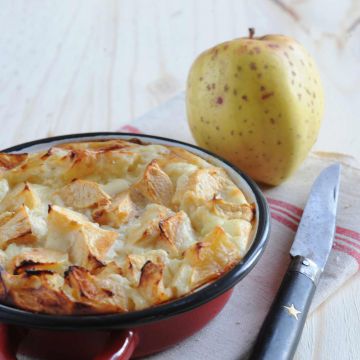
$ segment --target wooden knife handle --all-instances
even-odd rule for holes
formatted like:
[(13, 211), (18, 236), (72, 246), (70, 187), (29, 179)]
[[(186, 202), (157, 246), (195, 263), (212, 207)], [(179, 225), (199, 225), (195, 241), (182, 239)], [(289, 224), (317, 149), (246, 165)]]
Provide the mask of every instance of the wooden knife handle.
[[(260, 331), (251, 355), (248, 359), (255, 360), (288, 360), (293, 359), (294, 354), (298, 345), (310, 305), (315, 292), (316, 286), (320, 273), (320, 271), (311, 260), (298, 256), (293, 259), (267, 316)], [(315, 267), (311, 269), (313, 264)]]

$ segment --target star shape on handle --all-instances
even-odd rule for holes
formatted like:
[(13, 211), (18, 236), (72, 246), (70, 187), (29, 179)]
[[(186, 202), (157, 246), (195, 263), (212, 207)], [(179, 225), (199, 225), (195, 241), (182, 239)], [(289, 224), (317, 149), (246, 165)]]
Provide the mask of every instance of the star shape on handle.
[(297, 321), (298, 319), (298, 314), (301, 314), (301, 312), (296, 309), (294, 305), (295, 304), (291, 304), (291, 306), (283, 306), (286, 310), (290, 316), (293, 316)]

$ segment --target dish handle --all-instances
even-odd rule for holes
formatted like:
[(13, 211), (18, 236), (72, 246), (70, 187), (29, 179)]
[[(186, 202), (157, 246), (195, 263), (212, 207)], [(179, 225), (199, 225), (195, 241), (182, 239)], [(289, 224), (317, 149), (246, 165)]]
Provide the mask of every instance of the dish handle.
[[(133, 330), (124, 330), (112, 331), (103, 337), (105, 341), (100, 348), (94, 344), (98, 339), (99, 333), (83, 333), (47, 331), (32, 329), (28, 329), (16, 326), (11, 326), (4, 324), (0, 324), (0, 360), (16, 360), (19, 354), (23, 357), (30, 359), (34, 359), (38, 358), (47, 359), (53, 358), (60, 359), (66, 358), (77, 359), (110, 360), (129, 360), (137, 346), (139, 338), (138, 334)], [(97, 348), (97, 355), (93, 357), (92, 347)]]
[(111, 333), (108, 340), (104, 351), (100, 354), (96, 356), (94, 360), (126, 360), (130, 359), (138, 343), (138, 336), (136, 332), (132, 330), (124, 330), (120, 331), (115, 331)]

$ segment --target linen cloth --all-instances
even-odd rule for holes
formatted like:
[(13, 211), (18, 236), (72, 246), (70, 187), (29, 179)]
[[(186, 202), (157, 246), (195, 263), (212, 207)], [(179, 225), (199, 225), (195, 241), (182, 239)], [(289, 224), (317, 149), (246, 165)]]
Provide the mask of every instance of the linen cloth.
[[(341, 162), (342, 168), (336, 234), (332, 251), (313, 300), (311, 311), (315, 309), (359, 270), (360, 260), (360, 196), (360, 168), (355, 159), (340, 154), (320, 153), (312, 153), (296, 173), (282, 185), (272, 188), (262, 187), (270, 207), (272, 223), (270, 240), (262, 258), (252, 271), (235, 287), (232, 297), (221, 313), (207, 326), (195, 335), (172, 348), (148, 358), (152, 360), (180, 360), (184, 359), (230, 360), (246, 358), (267, 313), (289, 263), (289, 251), (305, 204), (312, 184), (322, 169), (335, 162)], [(168, 137), (187, 142), (194, 143), (186, 121), (184, 94), (180, 94), (162, 105), (119, 129), (125, 132), (134, 132)]]

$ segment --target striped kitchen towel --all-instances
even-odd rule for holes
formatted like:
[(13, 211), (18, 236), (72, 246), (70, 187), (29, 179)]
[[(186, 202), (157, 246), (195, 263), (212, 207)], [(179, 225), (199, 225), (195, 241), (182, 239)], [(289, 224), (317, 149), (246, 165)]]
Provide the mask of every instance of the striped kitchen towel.
[[(155, 360), (208, 359), (238, 359), (248, 352), (257, 334), (289, 263), (289, 252), (311, 185), (322, 169), (336, 161), (343, 163), (336, 233), (333, 249), (317, 290), (312, 306), (312, 310), (316, 309), (320, 304), (359, 270), (360, 260), (360, 196), (360, 169), (355, 160), (339, 154), (311, 154), (294, 176), (278, 187), (263, 189), (271, 209), (272, 219), (272, 227), (270, 241), (262, 258), (250, 274), (235, 287), (234, 293), (227, 305), (217, 318), (204, 329), (189, 339), (172, 348), (150, 358)], [(180, 94), (166, 103), (121, 128), (123, 132), (143, 133), (173, 138), (190, 143), (194, 142), (187, 126), (184, 102), (184, 95)]]

